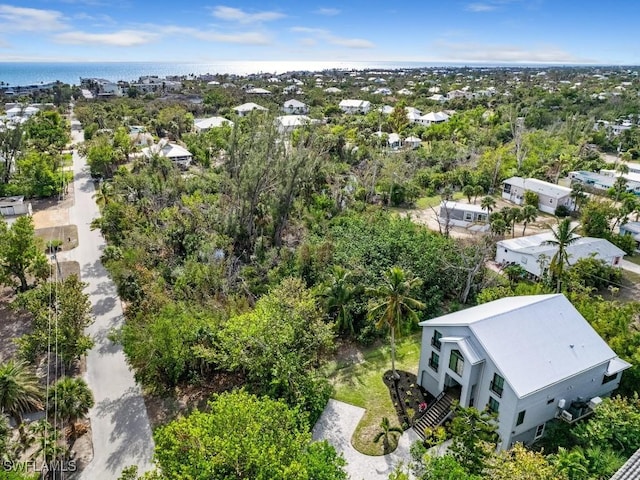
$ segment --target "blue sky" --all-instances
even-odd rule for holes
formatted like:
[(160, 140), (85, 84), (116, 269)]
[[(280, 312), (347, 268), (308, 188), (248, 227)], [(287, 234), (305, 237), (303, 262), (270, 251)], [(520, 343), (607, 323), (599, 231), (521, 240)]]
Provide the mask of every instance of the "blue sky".
[(31, 0), (12, 3), (0, 3), (0, 61), (160, 61), (213, 62), (231, 60), (413, 61), (434, 62), (508, 62), (640, 64), (640, 45), (635, 26), (640, 18), (640, 1), (621, 0), (614, 3), (592, 0), (442, 0), (380, 1), (376, 0), (308, 1), (280, 0), (203, 2), (199, 0)]

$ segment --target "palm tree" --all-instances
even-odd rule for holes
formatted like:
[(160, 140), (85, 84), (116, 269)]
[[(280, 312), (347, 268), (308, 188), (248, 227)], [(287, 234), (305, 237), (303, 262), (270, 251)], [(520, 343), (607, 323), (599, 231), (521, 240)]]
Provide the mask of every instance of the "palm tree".
[(528, 223), (535, 221), (537, 217), (538, 210), (535, 206), (529, 205), (525, 205), (522, 210), (520, 219), (523, 223), (523, 227), (522, 236), (524, 236)]
[(352, 284), (352, 273), (337, 264), (329, 276), (321, 295), (325, 300), (325, 304), (327, 311), (334, 315), (338, 331), (343, 332), (347, 332), (353, 334), (354, 330), (353, 321), (349, 305), (355, 296), (360, 290), (360, 288)]
[(555, 229), (551, 229), (553, 235), (553, 239), (546, 241), (545, 244), (557, 246), (557, 250), (551, 260), (550, 267), (551, 272), (556, 276), (557, 286), (556, 293), (561, 293), (561, 284), (565, 265), (569, 265), (569, 256), (567, 251), (567, 247), (576, 241), (580, 237), (576, 234), (578, 226), (571, 226), (571, 222), (569, 218), (565, 218), (560, 221)]
[(583, 202), (587, 197), (583, 183), (573, 183), (571, 187), (572, 189), (570, 196), (572, 198), (574, 207), (573, 211), (579, 210)]
[(22, 425), (22, 418), (23, 414), (34, 410), (38, 410), (42, 409), (43, 391), (37, 377), (29, 368), (25, 362), (10, 360), (0, 365), (0, 413), (4, 413), (12, 417), (18, 427)]
[(495, 236), (501, 237), (505, 234), (508, 228), (507, 224), (503, 218), (500, 217), (493, 220), (490, 225), (491, 231)]
[(376, 288), (368, 289), (369, 294), (378, 300), (369, 307), (369, 318), (377, 318), (376, 328), (389, 328), (391, 349), (392, 366), (393, 378), (399, 378), (395, 368), (395, 342), (396, 330), (400, 333), (404, 320), (418, 321), (418, 315), (416, 310), (425, 308), (425, 304), (410, 296), (414, 289), (421, 285), (422, 280), (418, 278), (410, 278), (400, 267), (391, 267), (384, 275), (384, 280), (382, 285)]
[(113, 192), (113, 186), (110, 182), (106, 181), (102, 181), (100, 184), (93, 197), (99, 207), (102, 208), (106, 206), (112, 198)]
[(522, 209), (519, 207), (505, 207), (500, 211), (503, 213), (505, 221), (511, 230), (512, 236), (513, 239), (515, 235), (515, 224), (521, 220), (522, 216)]
[(486, 196), (482, 198), (481, 203), (481, 208), (487, 210), (488, 215), (492, 212), (496, 205), (496, 201), (493, 197), (489, 196)]
[(477, 201), (477, 197), (485, 193), (484, 188), (482, 185), (475, 185), (474, 188), (474, 193), (473, 191), (474, 197), (473, 202), (475, 205)]
[(374, 443), (378, 443), (383, 438), (383, 444), (384, 454), (389, 453), (390, 439), (396, 439), (394, 433), (401, 434), (404, 432), (400, 427), (394, 426), (396, 427), (391, 426), (390, 422), (388, 417), (383, 417), (380, 425), (381, 431), (377, 433), (374, 439)]
[(49, 391), (48, 400), (49, 409), (48, 414), (65, 423), (71, 424), (71, 438), (75, 438), (75, 424), (77, 420), (83, 418), (94, 405), (94, 401), (92, 393), (85, 381), (80, 378), (76, 378), (64, 377), (56, 382)]

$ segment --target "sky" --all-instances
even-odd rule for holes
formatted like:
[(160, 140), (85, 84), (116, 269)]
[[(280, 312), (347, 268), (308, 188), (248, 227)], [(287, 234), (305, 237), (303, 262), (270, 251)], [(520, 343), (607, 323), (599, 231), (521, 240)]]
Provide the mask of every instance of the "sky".
[(407, 0), (403, 1), (355, 0), (281, 0), (204, 2), (199, 0), (14, 0), (14, 3), (0, 3), (0, 61), (160, 61), (206, 63), (234, 60), (247, 61), (271, 60), (420, 62), (606, 64), (640, 65), (640, 38), (636, 33), (636, 25), (640, 17), (640, 0), (622, 0), (612, 3), (596, 0)]

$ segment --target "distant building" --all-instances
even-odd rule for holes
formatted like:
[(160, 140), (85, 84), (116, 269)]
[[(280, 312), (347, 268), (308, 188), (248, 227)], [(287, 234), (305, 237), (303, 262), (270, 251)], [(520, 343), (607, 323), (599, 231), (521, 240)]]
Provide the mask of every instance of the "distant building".
[(475, 223), (488, 224), (488, 212), (479, 205), (448, 201), (443, 201), (440, 205), (438, 217), (439, 222), (443, 225), (447, 224), (466, 228)]
[(227, 125), (233, 128), (234, 123), (226, 118), (217, 116), (216, 116), (206, 118), (198, 119), (194, 119), (194, 131), (197, 133), (202, 133), (214, 128), (218, 128)]
[(162, 139), (158, 144), (143, 149), (142, 152), (145, 157), (149, 158), (156, 154), (167, 158), (180, 167), (185, 169), (189, 167), (193, 159), (193, 155), (185, 148), (177, 144), (168, 142), (166, 139)]
[[(539, 234), (498, 241), (496, 245), (496, 262), (503, 265), (515, 264), (520, 266), (534, 277), (541, 277), (549, 266), (551, 260), (558, 250), (557, 245), (546, 243), (554, 239), (552, 231)], [(571, 266), (581, 259), (592, 257), (604, 261), (607, 265), (619, 267), (625, 252), (604, 238), (580, 237), (576, 235), (577, 239), (565, 248), (568, 255), (568, 262)]]
[(548, 213), (554, 214), (557, 207), (562, 205), (571, 210), (575, 207), (571, 195), (572, 189), (533, 178), (512, 177), (503, 181), (502, 198), (518, 205), (523, 205), (525, 192), (531, 191), (537, 194), (539, 199), (538, 210)]
[(370, 101), (362, 100), (344, 99), (339, 104), (340, 109), (345, 113), (350, 114), (364, 114), (368, 113), (371, 107)]
[(249, 114), (253, 111), (267, 111), (268, 109), (260, 105), (253, 103), (249, 102), (241, 105), (233, 109), (237, 114), (237, 115), (241, 117), (245, 116)]
[(309, 107), (304, 103), (296, 99), (292, 99), (284, 102), (282, 109), (283, 112), (290, 115), (305, 115), (309, 113)]
[(24, 196), (12, 196), (10, 197), (0, 197), (0, 215), (4, 217), (8, 217), (22, 215), (32, 215), (32, 206), (30, 202), (24, 203)]

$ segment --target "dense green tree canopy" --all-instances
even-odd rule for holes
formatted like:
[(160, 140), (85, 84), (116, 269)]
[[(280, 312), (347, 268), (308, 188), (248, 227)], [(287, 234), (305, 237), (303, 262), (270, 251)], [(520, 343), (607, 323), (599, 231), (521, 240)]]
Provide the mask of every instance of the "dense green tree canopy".
[(156, 444), (155, 457), (164, 477), (175, 479), (225, 480), (229, 479), (266, 480), (278, 479), (305, 480), (346, 480), (346, 474), (342, 469), (344, 462), (326, 442), (311, 443), (311, 436), (304, 422), (300, 422), (298, 413), (281, 402), (265, 398), (259, 398), (241, 391), (218, 395), (211, 401), (209, 413), (196, 411), (157, 430), (154, 436)]

